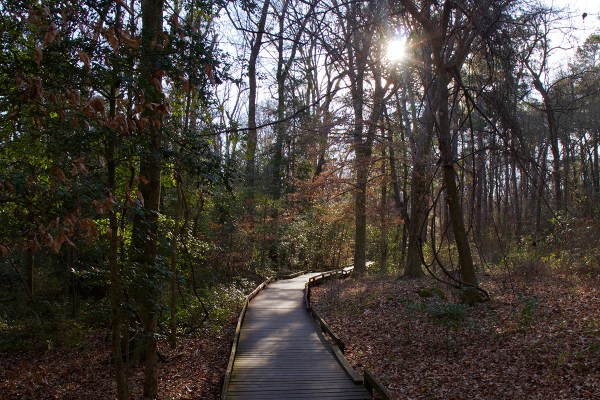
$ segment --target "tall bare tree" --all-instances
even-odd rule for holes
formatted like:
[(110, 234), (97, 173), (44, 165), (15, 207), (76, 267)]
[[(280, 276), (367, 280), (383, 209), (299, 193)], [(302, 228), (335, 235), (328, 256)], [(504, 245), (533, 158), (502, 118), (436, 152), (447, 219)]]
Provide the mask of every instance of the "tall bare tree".
[(141, 5), (142, 19), (142, 52), (140, 62), (140, 70), (139, 85), (144, 95), (141, 97), (144, 145), (140, 147), (139, 162), (139, 175), (140, 211), (135, 213), (132, 240), (133, 260), (144, 282), (138, 282), (134, 293), (140, 309), (140, 315), (144, 330), (144, 347), (145, 363), (143, 393), (146, 397), (155, 398), (158, 392), (157, 349), (157, 310), (156, 306), (159, 295), (160, 275), (157, 269), (158, 223), (161, 183), (162, 157), (161, 131), (162, 127), (162, 112), (165, 100), (162, 90), (161, 78), (163, 73), (162, 67), (163, 49), (166, 44), (163, 34), (163, 0), (144, 0)]
[[(462, 283), (474, 287), (478, 284), (470, 246), (466, 230), (460, 194), (456, 179), (454, 148), (453, 131), (451, 125), (450, 103), (453, 95), (457, 95), (457, 88), (461, 83), (460, 70), (468, 56), (478, 49), (478, 43), (482, 43), (503, 14), (509, 2), (485, 1), (428, 1), (418, 3), (402, 2), (399, 9), (408, 12), (423, 30), (422, 41), (431, 48), (433, 77), (430, 82), (424, 82), (427, 88), (426, 99), (434, 117), (444, 184), (447, 196), (448, 209), (459, 257), (460, 276)], [(450, 93), (451, 84), (454, 84), (454, 89)]]
[(248, 72), (249, 93), (248, 98), (248, 133), (246, 153), (246, 181), (251, 189), (254, 185), (256, 177), (256, 167), (257, 131), (256, 113), (257, 109), (257, 65), (262, 44), (270, 5), (270, 0), (265, 0), (263, 3), (256, 29), (252, 34), (250, 54), (247, 68)]

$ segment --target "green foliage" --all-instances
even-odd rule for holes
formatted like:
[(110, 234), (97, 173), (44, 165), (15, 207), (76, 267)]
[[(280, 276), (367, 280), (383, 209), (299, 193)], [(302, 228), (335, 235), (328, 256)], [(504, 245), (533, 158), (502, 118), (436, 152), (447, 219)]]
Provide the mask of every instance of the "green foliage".
[(85, 337), (90, 331), (90, 326), (82, 320), (62, 317), (52, 320), (38, 321), (34, 319), (22, 320), (0, 320), (0, 351), (24, 351), (28, 352), (41, 353), (56, 349), (63, 349), (68, 351), (80, 348), (85, 345)]
[(219, 285), (208, 290), (206, 300), (209, 307), (209, 329), (216, 331), (220, 331), (227, 321), (228, 321), (239, 312), (240, 306), (245, 294), (239, 289), (228, 285)]
[(517, 297), (518, 302), (520, 303), (519, 316), (519, 325), (523, 328), (529, 328), (534, 321), (538, 305), (538, 298), (535, 296), (531, 296), (519, 294)]
[(447, 304), (424, 304), (424, 310), (431, 318), (435, 323), (447, 329), (456, 329), (463, 325), (466, 319), (469, 306), (462, 304), (445, 303)]
[(452, 335), (452, 331), (456, 331), (463, 326), (467, 320), (469, 306), (462, 304), (444, 303), (446, 304), (425, 304), (424, 309), (434, 323), (444, 328), (445, 332), (446, 351), (448, 355), (453, 346), (459, 344), (454, 340), (456, 337)]
[(344, 258), (344, 254), (349, 254), (348, 244), (346, 239), (349, 234), (349, 222), (337, 214), (339, 210), (332, 209), (330, 205), (316, 203), (298, 215), (289, 223), (285, 227), (281, 235), (283, 249), (288, 256), (288, 265), (291, 270), (318, 270), (339, 268), (347, 262)]
[[(198, 328), (202, 328), (214, 333), (220, 333), (225, 325), (238, 315), (241, 304), (244, 297), (244, 290), (238, 285), (232, 282), (225, 284), (217, 284), (204, 286), (197, 294), (201, 296), (197, 298), (195, 293), (184, 288), (180, 292), (180, 300), (177, 310), (177, 320), (179, 325), (183, 332), (187, 332), (192, 331)], [(206, 320), (202, 326), (201, 323), (206, 317)], [(248, 283), (241, 285), (247, 287)]]
[(410, 343), (411, 325), (418, 322), (420, 318), (424, 317), (435, 325), (443, 329), (444, 347), (448, 353), (455, 344), (455, 334), (458, 330), (466, 325), (471, 326), (471, 322), (468, 316), (470, 307), (464, 304), (449, 303), (442, 300), (434, 290), (429, 290), (427, 288), (419, 290), (417, 294), (428, 302), (416, 302), (411, 299), (398, 299), (398, 302), (403, 305), (406, 313), (406, 322), (407, 326), (406, 331), (408, 336), (407, 339)]
[(433, 286), (435, 287), (430, 287), (420, 288), (417, 292), (417, 294), (421, 297), (427, 298), (435, 296), (437, 296), (440, 300), (445, 301), (447, 300), (447, 295), (441, 288)]
[(525, 236), (509, 249), (507, 256), (499, 265), (508, 265), (511, 273), (530, 279), (535, 279), (550, 272), (580, 274), (592, 278), (599, 276), (600, 272), (600, 251), (597, 245), (600, 241), (596, 224), (591, 220), (559, 215), (551, 219), (552, 229), (542, 238), (535, 239), (529, 236)]

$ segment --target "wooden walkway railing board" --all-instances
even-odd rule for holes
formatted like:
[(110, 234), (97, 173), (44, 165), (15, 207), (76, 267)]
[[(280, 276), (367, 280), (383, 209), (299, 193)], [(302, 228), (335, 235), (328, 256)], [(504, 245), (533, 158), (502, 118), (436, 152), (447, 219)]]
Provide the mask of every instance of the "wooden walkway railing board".
[(331, 348), (317, 331), (314, 321), (304, 307), (304, 287), (309, 278), (319, 274), (306, 274), (296, 278), (273, 282), (259, 293), (248, 305), (240, 334), (231, 376), (226, 395), (226, 399), (345, 399), (352, 400), (371, 399), (370, 393), (362, 386), (354, 384), (348, 375), (338, 362)]

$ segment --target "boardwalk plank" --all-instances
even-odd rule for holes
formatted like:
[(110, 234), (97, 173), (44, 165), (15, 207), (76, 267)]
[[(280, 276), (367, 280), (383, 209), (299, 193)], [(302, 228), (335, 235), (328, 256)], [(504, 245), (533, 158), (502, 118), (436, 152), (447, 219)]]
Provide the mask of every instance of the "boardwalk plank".
[(371, 399), (365, 387), (354, 384), (348, 375), (338, 362), (330, 347), (319, 334), (313, 320), (304, 308), (303, 293), (304, 285), (313, 274), (307, 274), (293, 279), (274, 282), (262, 291), (249, 303), (242, 329), (227, 394), (227, 399), (251, 400), (256, 399), (339, 399), (358, 400)]

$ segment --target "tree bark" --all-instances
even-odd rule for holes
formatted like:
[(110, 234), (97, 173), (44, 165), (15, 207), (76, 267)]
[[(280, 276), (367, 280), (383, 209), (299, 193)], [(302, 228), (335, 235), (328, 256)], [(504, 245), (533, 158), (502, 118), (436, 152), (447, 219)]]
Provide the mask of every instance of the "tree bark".
[[(120, 269), (118, 263), (118, 234), (119, 228), (117, 214), (117, 210), (113, 208), (109, 213), (109, 226), (110, 232), (109, 241), (108, 260), (110, 275), (110, 282), (109, 295), (111, 307), (111, 334), (112, 356), (115, 365), (114, 376), (117, 387), (117, 398), (120, 400), (128, 400), (128, 386), (126, 374), (126, 368), (123, 357), (122, 345), (122, 323), (123, 319), (122, 304), (122, 278)], [(113, 129), (108, 131), (107, 152), (107, 186), (111, 197), (116, 191), (116, 161), (115, 157), (116, 139), (116, 133)], [(114, 87), (111, 92), (109, 114), (112, 119), (116, 114), (116, 99), (117, 91)]]
[(275, 199), (281, 198), (284, 174), (284, 158), (283, 145), (288, 136), (287, 131), (289, 124), (283, 122), (285, 115), (285, 90), (292, 64), (296, 57), (296, 53), (307, 24), (314, 9), (317, 4), (317, 0), (312, 0), (308, 11), (298, 23), (298, 29), (291, 39), (291, 48), (289, 52), (289, 58), (285, 61), (284, 54), (284, 44), (286, 36), (286, 31), (285, 23), (290, 6), (290, 0), (284, 0), (279, 18), (278, 59), (276, 74), (278, 99), (277, 102), (277, 114), (278, 122), (276, 126), (276, 134), (273, 158), (273, 194)]
[(456, 174), (454, 167), (454, 161), (452, 155), (452, 140), (449, 123), (448, 114), (447, 87), (448, 81), (443, 81), (441, 76), (437, 75), (441, 82), (438, 83), (437, 99), (439, 103), (436, 114), (438, 129), (438, 143), (442, 159), (443, 167), (443, 178), (446, 190), (449, 214), (459, 258), (459, 262), (461, 281), (472, 286), (477, 286), (477, 280), (471, 252), (465, 227), (463, 213), (458, 189), (455, 178)]
[(555, 203), (556, 207), (560, 210), (563, 206), (562, 175), (560, 170), (561, 166), (560, 146), (558, 137), (559, 129), (558, 122), (555, 109), (552, 103), (552, 100), (548, 91), (541, 80), (540, 76), (527, 64), (526, 65), (532, 76), (532, 81), (536, 89), (542, 97), (546, 119), (548, 127), (550, 149), (553, 157), (552, 164), (552, 174), (554, 187)]
[[(382, 180), (380, 190), (381, 195), (380, 202), (380, 236), (379, 267), (381, 272), (387, 272), (388, 246), (388, 237), (387, 196), (387, 186), (388, 186), (386, 178), (387, 171), (386, 170), (386, 148), (382, 148), (381, 170)], [(386, 133), (382, 132), (382, 136)]]
[(161, 189), (162, 155), (161, 135), (162, 117), (156, 107), (150, 107), (150, 104), (164, 104), (160, 79), (162, 44), (161, 36), (163, 19), (163, 0), (144, 0), (141, 5), (142, 17), (142, 48), (139, 83), (144, 95), (144, 110), (141, 118), (146, 121), (145, 130), (141, 133), (145, 144), (140, 148), (139, 191), (143, 200), (139, 212), (134, 213), (132, 243), (135, 268), (140, 268), (140, 275), (145, 282), (138, 282), (135, 292), (135, 296), (140, 306), (140, 315), (144, 330), (144, 351), (145, 359), (143, 396), (155, 399), (158, 391), (157, 342), (157, 314), (156, 305), (158, 301), (161, 282), (156, 263), (158, 242), (158, 215)]
[(359, 144), (355, 146), (355, 165), (356, 175), (355, 198), (355, 227), (354, 250), (354, 263), (356, 275), (364, 275), (366, 272), (366, 253), (367, 231), (366, 206), (368, 173), (371, 156), (370, 148), (363, 144)]
[[(429, 169), (428, 162), (431, 150), (434, 124), (434, 117), (430, 101), (425, 102), (423, 116), (419, 129), (412, 129), (407, 110), (407, 96), (411, 106), (412, 114), (412, 121), (416, 120), (416, 106), (413, 92), (410, 86), (406, 71), (403, 71), (403, 88), (402, 110), (405, 120), (404, 124), (411, 146), (412, 169), (411, 173), (410, 208), (410, 217), (408, 221), (408, 230), (406, 262), (403, 277), (408, 278), (420, 278), (424, 276), (422, 265), (422, 252), (423, 238), (426, 227), (428, 204)], [(431, 66), (430, 52), (425, 48), (422, 52), (426, 66)], [(429, 68), (424, 71), (424, 81), (428, 82), (433, 78)], [(430, 84), (428, 90), (430, 96), (435, 88), (435, 84)]]
[(515, 236), (518, 240), (522, 234), (522, 216), (520, 196), (520, 192), (517, 177), (517, 173), (516, 160), (513, 156), (511, 159), (511, 167), (512, 171), (511, 175), (512, 179), (512, 197), (514, 205), (514, 217), (513, 215), (514, 223), (514, 228)]
[(181, 177), (178, 172), (175, 172), (177, 181), (176, 189), (177, 191), (177, 199), (175, 209), (174, 228), (172, 234), (173, 234), (171, 242), (171, 260), (170, 295), (170, 348), (175, 349), (177, 345), (177, 286), (178, 246), (178, 240), (180, 231), (180, 227), (182, 195), (182, 190)]
[(256, 114), (257, 92), (257, 76), (256, 69), (266, 22), (268, 12), (270, 4), (270, 0), (265, 0), (263, 5), (254, 40), (251, 46), (251, 50), (248, 65), (249, 94), (248, 103), (248, 133), (246, 155), (246, 182), (252, 192), (256, 179), (256, 164), (257, 134)]

